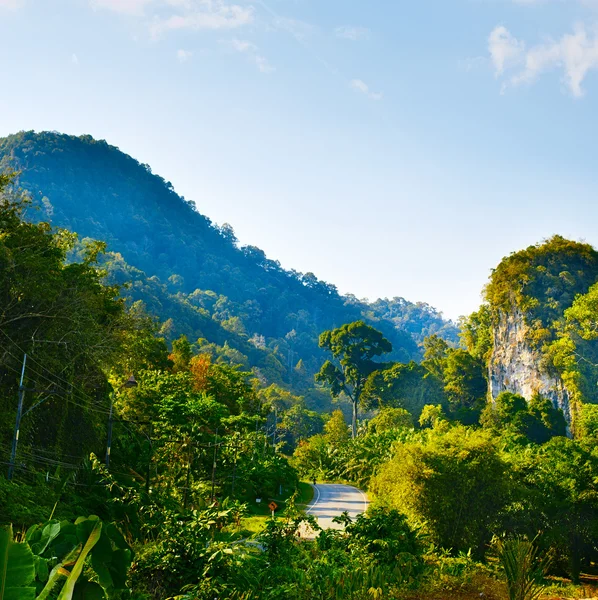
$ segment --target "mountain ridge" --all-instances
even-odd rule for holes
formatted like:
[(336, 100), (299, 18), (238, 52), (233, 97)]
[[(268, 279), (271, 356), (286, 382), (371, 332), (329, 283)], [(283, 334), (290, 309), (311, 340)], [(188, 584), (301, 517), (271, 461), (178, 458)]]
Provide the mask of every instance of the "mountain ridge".
[[(301, 359), (310, 376), (317, 370), (322, 355), (317, 342), (320, 331), (362, 318), (381, 330), (393, 343), (392, 359), (406, 362), (421, 359), (420, 343), (427, 334), (438, 333), (454, 344), (458, 341), (456, 326), (427, 304), (408, 302), (402, 298), (384, 299), (368, 304), (351, 295), (340, 295), (334, 285), (320, 280), (313, 274), (283, 269), (278, 261), (270, 259), (255, 245), (240, 246), (231, 226), (217, 226), (197, 208), (198, 204), (177, 194), (173, 185), (133, 158), (103, 140), (96, 140), (90, 135), (78, 136), (49, 132), (27, 131), (0, 139), (0, 171), (17, 170), (17, 184), (28, 192), (38, 210), (28, 212), (31, 220), (49, 220), (54, 226), (68, 229), (80, 235), (105, 241), (110, 251), (107, 262), (114, 278), (121, 283), (133, 273), (126, 265), (144, 274), (135, 273), (133, 279), (138, 287), (154, 287), (161, 299), (149, 302), (159, 318), (166, 321), (173, 306), (183, 306), (189, 315), (186, 322), (179, 319), (167, 336), (172, 339), (181, 333), (210, 338), (204, 330), (215, 320), (233, 337), (243, 340), (245, 349), (254, 337), (282, 359), (281, 382), (290, 382), (295, 360)], [(144, 294), (138, 290), (133, 299), (144, 299)]]

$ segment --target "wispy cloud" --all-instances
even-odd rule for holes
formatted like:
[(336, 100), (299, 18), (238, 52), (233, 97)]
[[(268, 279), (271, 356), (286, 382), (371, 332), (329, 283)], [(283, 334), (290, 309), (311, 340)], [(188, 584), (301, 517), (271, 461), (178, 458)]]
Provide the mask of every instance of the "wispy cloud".
[(337, 38), (346, 39), (352, 41), (357, 41), (367, 39), (369, 39), (371, 32), (368, 28), (362, 27), (346, 26), (342, 26), (335, 29), (335, 34)]
[(379, 92), (372, 92), (369, 87), (365, 82), (360, 79), (353, 79), (350, 83), (351, 88), (357, 91), (366, 95), (373, 100), (380, 100), (383, 98), (383, 94)]
[(491, 33), (488, 40), (488, 48), (492, 62), (495, 68), (495, 72), (497, 76), (501, 75), (505, 69), (521, 62), (525, 51), (525, 44), (519, 41), (503, 26), (497, 26)]
[(234, 39), (229, 42), (232, 49), (247, 56), (250, 61), (257, 67), (259, 71), (266, 74), (274, 72), (275, 69), (264, 56), (259, 53), (258, 47), (254, 44), (244, 40)]
[(547, 41), (526, 49), (526, 43), (518, 40), (503, 26), (495, 28), (489, 38), (489, 49), (496, 76), (501, 78), (508, 69), (514, 71), (503, 84), (503, 90), (509, 86), (515, 86), (526, 83), (530, 84), (537, 80), (540, 75), (550, 70), (563, 69), (563, 80), (574, 97), (584, 96), (582, 85), (590, 70), (598, 70), (598, 29), (588, 33), (584, 24), (578, 24), (572, 33), (564, 34), (560, 39)]
[(71, 64), (75, 65), (73, 66), (78, 66), (79, 64), (79, 59), (77, 55), (78, 54), (73, 53), (71, 56)]
[(183, 63), (187, 61), (192, 57), (193, 53), (190, 51), (182, 49), (179, 49), (176, 54), (177, 58), (179, 62)]
[[(226, 0), (89, 0), (91, 7), (96, 10), (103, 9), (126, 15), (143, 17), (147, 20), (151, 34), (156, 38), (166, 31), (179, 30), (208, 30), (233, 29), (252, 22), (254, 17), (254, 8), (249, 4), (239, 4), (231, 3)], [(0, 2), (14, 2), (20, 0), (0, 0)]]
[(155, 17), (151, 25), (151, 32), (155, 37), (165, 32), (175, 30), (209, 30), (232, 29), (251, 23), (254, 18), (254, 9), (251, 5), (243, 6), (236, 4), (229, 4), (221, 0), (166, 0), (171, 7), (176, 9), (175, 13), (165, 17)]
[(140, 16), (144, 14), (147, 6), (154, 2), (151, 0), (91, 0), (91, 4), (92, 8), (109, 10), (123, 14)]

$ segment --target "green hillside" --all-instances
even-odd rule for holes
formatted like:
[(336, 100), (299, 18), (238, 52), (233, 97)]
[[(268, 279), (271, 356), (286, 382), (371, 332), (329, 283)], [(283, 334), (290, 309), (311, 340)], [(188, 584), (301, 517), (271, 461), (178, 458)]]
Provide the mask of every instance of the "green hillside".
[(431, 307), (397, 298), (368, 305), (352, 296), (341, 296), (334, 285), (318, 280), (314, 274), (285, 270), (256, 246), (240, 246), (230, 225), (218, 226), (197, 210), (196, 203), (177, 195), (171, 184), (113, 146), (88, 136), (75, 137), (52, 132), (23, 132), (0, 140), (0, 169), (19, 171), (18, 185), (29, 192), (36, 210), (28, 210), (28, 218), (36, 222), (45, 221), (87, 237), (105, 241), (111, 254), (106, 264), (110, 280), (116, 283), (133, 282), (125, 293), (135, 300), (142, 300), (150, 313), (167, 323), (162, 332), (170, 341), (184, 333), (192, 343), (201, 338), (225, 349), (234, 349), (232, 362), (258, 368), (266, 381), (289, 385), (304, 394), (324, 356), (317, 343), (319, 332), (362, 318), (375, 325), (393, 344), (392, 359), (406, 362), (422, 358), (418, 344), (430, 333), (438, 333), (453, 343), (457, 340), (457, 328)]

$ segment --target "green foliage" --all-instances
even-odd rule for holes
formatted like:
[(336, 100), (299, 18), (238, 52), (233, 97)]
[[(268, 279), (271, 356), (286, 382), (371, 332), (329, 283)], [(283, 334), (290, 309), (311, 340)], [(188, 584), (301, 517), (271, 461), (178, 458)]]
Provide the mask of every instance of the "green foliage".
[(598, 405), (592, 404), (587, 404), (582, 406), (580, 414), (577, 421), (578, 431), (580, 438), (598, 439)]
[(598, 458), (593, 450), (593, 445), (588, 448), (583, 444), (564, 437), (556, 437), (541, 446), (530, 447), (527, 452), (514, 451), (509, 457), (514, 478), (524, 487), (520, 491), (519, 500), (512, 508), (510, 517), (523, 533), (534, 535), (539, 531), (544, 532), (539, 542), (543, 547), (552, 549), (557, 559), (556, 564), (570, 576), (574, 582), (578, 582), (582, 564), (589, 561), (594, 555), (594, 541), (598, 533)]
[(468, 317), (463, 317), (459, 323), (461, 331), (460, 335), (462, 343), (471, 355), (486, 362), (491, 354), (493, 342), (492, 335), (492, 317), (490, 308), (488, 304), (482, 304), (479, 310), (470, 314)]
[(337, 520), (347, 522), (345, 530), (349, 549), (355, 544), (372, 556), (379, 562), (386, 565), (396, 565), (403, 569), (409, 562), (410, 566), (410, 575), (415, 575), (417, 571), (421, 571), (422, 563), (423, 545), (417, 530), (410, 527), (404, 514), (392, 509), (376, 507), (369, 510), (367, 514), (359, 515), (353, 523), (348, 517)]
[(536, 600), (542, 593), (544, 586), (539, 583), (548, 567), (547, 559), (542, 560), (538, 555), (538, 548), (533, 542), (523, 538), (513, 538), (511, 539), (497, 539), (495, 545), (497, 554), (506, 576), (509, 600)]
[[(115, 525), (103, 523), (95, 515), (88, 518), (79, 518), (74, 522), (52, 520), (40, 525), (31, 526), (25, 536), (25, 540), (19, 543), (12, 542), (12, 527), (0, 528), (0, 597), (7, 600), (28, 598), (40, 600), (56, 597), (60, 600), (70, 600), (81, 596), (100, 599), (123, 598), (128, 593), (127, 576), (132, 557), (131, 549)], [(88, 578), (91, 573), (98, 583)]]
[(52, 232), (48, 223), (31, 224), (22, 219), (29, 200), (10, 188), (0, 188), (0, 343), (2, 350), (0, 357), (0, 412), (6, 417), (0, 421), (0, 445), (7, 446), (12, 436), (19, 378), (25, 352), (29, 358), (24, 384), (27, 389), (25, 410), (39, 402), (41, 407), (24, 420), (20, 438), (21, 445), (35, 442), (48, 449), (81, 457), (94, 447), (100, 427), (100, 411), (107, 412), (107, 386), (105, 371), (116, 362), (126, 330), (132, 327), (134, 319), (125, 313), (123, 301), (119, 298), (117, 287), (102, 285), (103, 272), (98, 268), (97, 261), (103, 249), (103, 244), (89, 242), (84, 245), (79, 261), (68, 260), (68, 254), (75, 244), (75, 236), (64, 232)]
[(383, 408), (405, 409), (411, 414), (414, 420), (418, 420), (424, 405), (437, 403), (446, 404), (446, 397), (441, 380), (429, 372), (427, 368), (414, 362), (406, 364), (395, 363), (387, 368), (377, 370), (369, 376), (364, 387), (363, 398), (368, 405)]
[(537, 443), (543, 443), (555, 436), (564, 436), (566, 432), (566, 423), (561, 409), (555, 409), (549, 400), (536, 393), (529, 403), (522, 396), (508, 392), (501, 392), (493, 402), (488, 404), (482, 413), (481, 422), (484, 426), (500, 430), (507, 428), (516, 434), (522, 435), (531, 441)]
[(530, 323), (537, 320), (540, 327), (550, 327), (574, 301), (576, 294), (585, 293), (598, 277), (598, 253), (588, 244), (570, 241), (560, 236), (554, 236), (545, 242), (512, 254), (503, 260), (493, 272), (491, 280), (486, 289), (486, 298), (492, 310), (511, 311), (513, 302), (524, 313)]
[(419, 424), (422, 428), (431, 427), (435, 427), (442, 422), (446, 421), (446, 417), (443, 410), (441, 404), (437, 405), (426, 405), (424, 406), (419, 419)]
[(494, 438), (486, 432), (472, 430), (459, 425), (446, 430), (436, 428), (428, 431), (421, 440), (406, 441), (395, 445), (392, 458), (380, 468), (372, 483), (372, 488), (380, 502), (404, 512), (412, 523), (424, 524), (434, 543), (455, 553), (471, 549), (475, 556), (483, 556), (491, 535), (489, 529), (508, 500), (508, 482), (507, 467), (500, 455)]
[(288, 410), (284, 412), (280, 423), (278, 426), (278, 437), (285, 440), (285, 450), (292, 452), (296, 447), (298, 442), (323, 431), (324, 421), (322, 414), (307, 409), (304, 404), (296, 404)]
[(340, 367), (330, 361), (326, 361), (316, 375), (316, 381), (330, 385), (332, 397), (337, 397), (342, 393), (349, 397), (353, 405), (352, 418), (352, 434), (354, 438), (357, 434), (357, 412), (361, 399), (361, 395), (368, 377), (379, 368), (379, 364), (374, 359), (392, 351), (392, 344), (384, 337), (382, 333), (362, 321), (357, 321), (333, 330), (323, 332), (320, 336), (319, 346), (330, 351)]
[(465, 424), (473, 424), (479, 420), (480, 413), (484, 405), (487, 392), (487, 385), (484, 361), (479, 357), (461, 348), (454, 349), (449, 347), (446, 342), (437, 336), (432, 336), (424, 341), (425, 352), (422, 365), (428, 371), (430, 376), (442, 383), (444, 396), (437, 399), (431, 398), (426, 398), (426, 404), (432, 404), (444, 400), (448, 414), (452, 419), (457, 420)]
[(564, 318), (557, 328), (557, 339), (548, 346), (548, 355), (553, 365), (558, 369), (571, 396), (574, 417), (573, 428), (577, 434), (578, 425), (576, 420), (585, 402), (598, 404), (598, 388), (595, 383), (598, 379), (598, 351), (596, 341), (598, 337), (598, 283), (589, 288), (588, 293), (578, 295), (572, 305), (564, 313)]
[[(382, 331), (395, 347), (394, 359), (404, 361), (420, 357), (416, 341), (429, 332), (440, 332), (455, 339), (455, 327), (428, 305), (409, 303), (400, 299), (381, 301), (374, 307), (351, 296), (340, 296), (334, 285), (318, 280), (313, 274), (284, 270), (277, 261), (267, 258), (263, 251), (253, 246), (240, 246), (230, 225), (217, 226), (198, 212), (195, 203), (176, 194), (171, 183), (152, 173), (151, 169), (106, 143), (87, 136), (78, 137), (49, 132), (22, 132), (0, 140), (0, 173), (10, 169), (19, 171), (18, 183), (27, 191), (37, 209), (26, 212), (28, 220), (51, 222), (54, 226), (77, 232), (84, 238), (104, 240), (111, 252), (104, 262), (113, 283), (130, 283), (126, 293), (133, 301), (143, 300), (148, 311), (164, 321), (173, 320), (163, 336), (170, 342), (184, 333), (190, 341), (204, 338), (221, 349), (228, 343), (228, 348), (246, 357), (245, 367), (258, 367), (269, 383), (285, 384), (302, 393), (302, 387), (310, 387), (324, 355), (318, 347), (318, 333), (342, 323), (364, 319)], [(294, 370), (299, 359), (303, 360), (304, 376)]]
[(477, 423), (486, 398), (487, 388), (483, 362), (462, 349), (452, 349), (447, 352), (443, 378), (445, 391), (448, 399), (449, 413), (452, 417), (466, 424)]
[(391, 299), (379, 299), (371, 304), (369, 308), (377, 318), (392, 321), (397, 328), (407, 331), (414, 337), (418, 344), (422, 344), (425, 338), (433, 335), (437, 335), (445, 340), (450, 344), (454, 346), (458, 345), (459, 339), (459, 329), (453, 322), (444, 320), (441, 313), (426, 303), (422, 302), (413, 303), (399, 297)]
[(12, 527), (0, 527), (0, 600), (21, 600), (36, 599), (35, 588), (32, 584), (35, 576), (34, 556), (26, 543), (16, 543), (13, 539)]
[(400, 428), (413, 428), (413, 419), (410, 412), (401, 408), (384, 408), (369, 422), (368, 426), (374, 432), (380, 432)]
[(328, 442), (334, 446), (339, 446), (347, 442), (350, 437), (349, 428), (342, 411), (337, 409), (332, 414), (329, 420), (324, 424), (325, 437)]
[(543, 356), (538, 368), (551, 374), (561, 376), (570, 401), (572, 421), (572, 431), (576, 431), (575, 418), (583, 402), (598, 402), (598, 394), (595, 383), (598, 372), (598, 352), (592, 340), (592, 328), (596, 321), (596, 291), (593, 287), (598, 278), (598, 253), (588, 244), (570, 241), (560, 236), (554, 236), (544, 242), (515, 253), (503, 259), (494, 271), (486, 290), (486, 298), (494, 328), (508, 314), (519, 313), (527, 324), (526, 341)]

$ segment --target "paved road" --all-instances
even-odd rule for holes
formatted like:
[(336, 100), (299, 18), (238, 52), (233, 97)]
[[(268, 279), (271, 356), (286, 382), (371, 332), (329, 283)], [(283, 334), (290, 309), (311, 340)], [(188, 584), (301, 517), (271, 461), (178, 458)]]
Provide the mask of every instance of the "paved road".
[(332, 521), (333, 517), (339, 516), (346, 510), (350, 517), (354, 519), (358, 515), (366, 511), (369, 502), (365, 494), (360, 490), (354, 487), (340, 484), (318, 484), (313, 486), (315, 490), (313, 499), (307, 508), (307, 513), (317, 518), (319, 525), (324, 529), (332, 528), (341, 530), (342, 526)]

